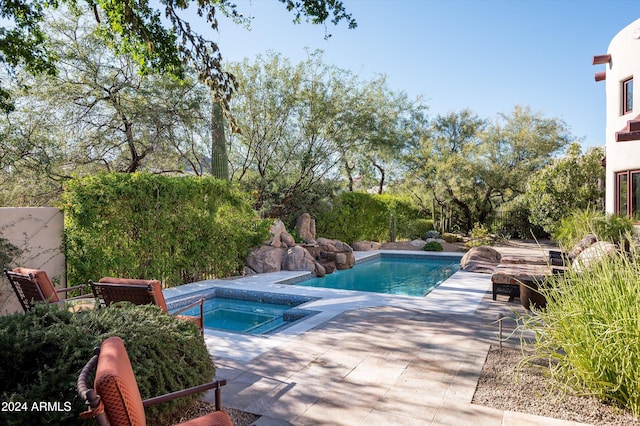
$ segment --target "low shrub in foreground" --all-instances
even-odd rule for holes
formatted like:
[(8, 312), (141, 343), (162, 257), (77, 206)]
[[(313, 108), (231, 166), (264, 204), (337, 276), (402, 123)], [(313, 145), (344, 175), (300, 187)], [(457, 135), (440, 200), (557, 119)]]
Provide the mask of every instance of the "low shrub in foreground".
[[(203, 383), (211, 379), (216, 371), (200, 334), (195, 325), (187, 321), (179, 321), (163, 312), (157, 306), (135, 306), (127, 303), (121, 306), (72, 314), (55, 306), (42, 304), (30, 313), (18, 313), (0, 318), (0, 402), (16, 404), (27, 411), (0, 411), (0, 425), (55, 424), (83, 424), (78, 414), (86, 409), (76, 392), (76, 383), (79, 372), (93, 354), (93, 349), (109, 336), (120, 336), (125, 343), (143, 399)], [(159, 424), (185, 409), (195, 400), (191, 397), (146, 409), (148, 424)], [(59, 404), (60, 409), (55, 411), (41, 411), (32, 409), (33, 405), (41, 403)]]
[(537, 357), (558, 360), (551, 372), (558, 383), (579, 393), (593, 394), (606, 401), (615, 401), (625, 407), (635, 416), (640, 416), (640, 381), (637, 376), (640, 369), (640, 329), (639, 325), (640, 311), (640, 263), (621, 255), (606, 258), (583, 273), (572, 271), (552, 277), (547, 288), (541, 290), (547, 300), (546, 308), (525, 322), (525, 327), (534, 330), (536, 338), (534, 345)]

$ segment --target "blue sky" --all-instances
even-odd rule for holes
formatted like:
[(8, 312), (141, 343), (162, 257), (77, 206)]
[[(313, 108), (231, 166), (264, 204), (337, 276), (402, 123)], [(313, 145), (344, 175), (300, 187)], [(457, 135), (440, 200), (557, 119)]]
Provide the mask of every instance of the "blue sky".
[(469, 108), (483, 118), (495, 119), (499, 113), (509, 113), (516, 104), (526, 105), (547, 117), (558, 117), (568, 124), (573, 135), (582, 139), (585, 147), (603, 145), (605, 136), (604, 82), (595, 83), (594, 72), (605, 70), (603, 65), (591, 65), (593, 55), (606, 53), (611, 37), (640, 16), (640, 3), (636, 0), (382, 0), (343, 0), (347, 9), (358, 22), (358, 28), (350, 31), (344, 23), (336, 27), (328, 23), (326, 30), (333, 35), (325, 41), (325, 27), (308, 24), (293, 25), (291, 14), (276, 0), (235, 0), (239, 10), (253, 19), (250, 31), (221, 17), (218, 34), (204, 34), (218, 41), (224, 60), (237, 61), (271, 50), (279, 52), (295, 62), (305, 59), (307, 49), (324, 51), (324, 62), (358, 73), (366, 81), (384, 73), (392, 89), (405, 92), (412, 97), (421, 96), (431, 116)]

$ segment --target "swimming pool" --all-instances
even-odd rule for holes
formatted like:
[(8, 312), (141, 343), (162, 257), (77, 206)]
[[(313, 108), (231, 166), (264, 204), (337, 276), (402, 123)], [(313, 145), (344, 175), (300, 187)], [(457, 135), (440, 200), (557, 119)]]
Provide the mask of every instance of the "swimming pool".
[(372, 260), (368, 260), (358, 264), (354, 268), (335, 272), (322, 278), (312, 278), (295, 284), (304, 286), (351, 290), (413, 296), (424, 296), (457, 271), (460, 265), (460, 259), (452, 257), (438, 257), (418, 256), (412, 257), (383, 255)]
[[(292, 295), (216, 288), (213, 293), (206, 295), (203, 307), (204, 313), (204, 328), (252, 335), (267, 334), (291, 325), (296, 321), (316, 313), (316, 312), (296, 307), (302, 304), (316, 299), (315, 298)], [(184, 312), (183, 315), (199, 316), (199, 307), (195, 307)], [(182, 300), (182, 306), (186, 305), (188, 301)], [(171, 309), (180, 309), (178, 304)]]

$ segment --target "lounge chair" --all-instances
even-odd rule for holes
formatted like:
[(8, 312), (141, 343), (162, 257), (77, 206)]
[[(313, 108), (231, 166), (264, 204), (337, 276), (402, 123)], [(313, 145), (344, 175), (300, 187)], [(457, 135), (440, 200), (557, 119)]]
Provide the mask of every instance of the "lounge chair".
[[(549, 257), (545, 258), (538, 256), (502, 256), (499, 263), (495, 267), (492, 274), (492, 296), (495, 301), (498, 294), (508, 295), (510, 303), (516, 297), (521, 297), (521, 288), (526, 287), (527, 293), (538, 283), (544, 282), (550, 275), (561, 273), (568, 267), (586, 250), (597, 245), (597, 237), (592, 234), (588, 234), (572, 248), (571, 252), (549, 251)], [(523, 301), (523, 305), (528, 305), (527, 301)]]
[[(201, 426), (205, 425), (232, 426), (231, 418), (221, 409), (221, 386), (227, 384), (225, 380), (216, 381), (145, 400), (142, 399), (125, 346), (121, 338), (114, 336), (103, 341), (100, 348), (95, 349), (94, 355), (81, 371), (77, 381), (77, 388), (78, 394), (88, 405), (88, 410), (82, 413), (81, 417), (85, 419), (94, 418), (98, 425), (125, 426), (146, 425), (144, 408), (160, 403), (206, 391), (215, 388), (215, 411), (204, 416), (181, 423), (182, 426)], [(89, 378), (96, 370), (92, 388), (88, 386)]]
[[(169, 313), (167, 307), (165, 299), (162, 292), (162, 287), (160, 282), (156, 280), (147, 280), (107, 277), (103, 277), (97, 283), (92, 281), (89, 282), (99, 307), (107, 307), (114, 303), (126, 301), (139, 305), (148, 304), (158, 305), (165, 313)], [(185, 319), (194, 322), (202, 333), (204, 332), (204, 313), (203, 306), (204, 298), (199, 300), (186, 306), (171, 314), (181, 319)], [(199, 316), (179, 315), (183, 312), (196, 306), (200, 306)]]
[[(12, 287), (21, 305), (25, 312), (30, 311), (36, 303), (72, 303), (75, 309), (82, 307), (92, 307), (92, 295), (84, 295), (84, 290), (87, 286), (81, 285), (59, 289), (55, 289), (45, 270), (31, 269), (22, 267), (18, 267), (11, 271), (5, 268), (4, 273)], [(76, 290), (80, 292), (80, 296), (61, 299), (59, 295), (67, 292)], [(89, 302), (82, 305), (79, 302)]]
[(520, 297), (521, 284), (535, 282), (537, 283), (544, 282), (550, 275), (564, 272), (564, 268), (545, 264), (501, 264), (497, 265), (491, 277), (492, 285), (492, 299), (496, 300), (498, 294), (509, 296), (509, 302), (512, 302), (515, 297)]

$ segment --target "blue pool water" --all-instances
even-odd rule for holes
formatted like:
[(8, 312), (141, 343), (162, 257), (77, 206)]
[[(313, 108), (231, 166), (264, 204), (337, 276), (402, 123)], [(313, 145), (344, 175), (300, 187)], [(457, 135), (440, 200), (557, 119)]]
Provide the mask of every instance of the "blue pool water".
[(322, 278), (313, 278), (296, 284), (296, 285), (381, 293), (414, 296), (424, 296), (460, 269), (459, 259), (451, 258), (407, 258), (383, 256), (377, 259), (358, 264), (352, 269), (337, 271)]
[(291, 309), (291, 306), (241, 300), (212, 298), (204, 301), (204, 320), (205, 328), (210, 328), (249, 334), (262, 334), (281, 327), (285, 324), (283, 317), (284, 312)]
[[(295, 307), (315, 298), (292, 295), (245, 291), (236, 291), (227, 289), (217, 288), (214, 294), (208, 295), (205, 299), (203, 307), (204, 313), (204, 326), (208, 329), (214, 329), (246, 334), (267, 334), (284, 327), (315, 312)], [(183, 315), (199, 316), (199, 306), (183, 312)], [(173, 309), (179, 309), (178, 305)]]

